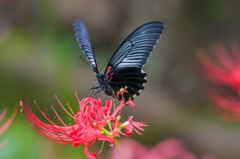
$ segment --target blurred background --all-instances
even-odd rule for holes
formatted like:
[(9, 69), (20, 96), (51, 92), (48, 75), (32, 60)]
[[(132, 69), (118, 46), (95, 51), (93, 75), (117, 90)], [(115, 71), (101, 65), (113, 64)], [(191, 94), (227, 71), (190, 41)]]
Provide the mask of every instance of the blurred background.
[[(122, 114), (124, 119), (133, 114), (135, 121), (145, 122), (149, 125), (141, 137), (134, 132), (131, 137), (150, 148), (166, 138), (173, 137), (181, 139), (186, 145), (188, 149), (200, 157), (206, 154), (211, 154), (220, 159), (240, 159), (240, 125), (236, 123), (230, 123), (223, 121), (215, 114), (207, 100), (204, 90), (204, 82), (194, 68), (195, 62), (195, 52), (199, 47), (209, 48), (216, 42), (220, 41), (228, 44), (231, 39), (240, 39), (240, 0), (203, 0), (199, 1), (185, 0), (154, 0), (150, 1), (144, 0), (121, 1), (101, 0), (0, 0), (0, 113), (7, 106), (8, 110), (6, 120), (11, 114), (15, 105), (19, 104), (20, 96), (24, 99), (28, 98), (34, 112), (40, 119), (44, 119), (33, 103), (36, 101), (41, 109), (54, 107), (64, 119), (67, 115), (60, 107), (55, 98), (55, 94), (63, 104), (69, 103), (75, 112), (79, 109), (74, 93), (75, 85), (80, 98), (84, 98), (95, 77), (91, 68), (80, 59), (79, 55), (84, 56), (77, 42), (73, 28), (73, 22), (78, 19), (84, 22), (88, 30), (99, 68), (101, 68), (124, 39), (137, 27), (147, 22), (156, 20), (164, 23), (165, 29), (149, 60), (143, 69), (148, 75), (145, 90), (141, 92), (141, 95), (135, 98), (136, 109), (132, 111), (132, 107), (124, 107)], [(62, 159), (69, 158), (73, 159), (86, 158), (83, 146), (73, 147), (69, 145), (58, 145), (44, 139), (27, 124), (19, 112), (14, 121), (7, 131), (0, 136), (0, 143), (8, 137), (9, 141), (0, 151), (0, 158), (7, 159), (19, 158), (32, 159)], [(105, 143), (103, 152), (99, 154), (99, 159), (105, 159), (108, 154), (109, 144)], [(100, 141), (90, 148), (90, 152), (98, 152), (101, 148), (102, 143)]]

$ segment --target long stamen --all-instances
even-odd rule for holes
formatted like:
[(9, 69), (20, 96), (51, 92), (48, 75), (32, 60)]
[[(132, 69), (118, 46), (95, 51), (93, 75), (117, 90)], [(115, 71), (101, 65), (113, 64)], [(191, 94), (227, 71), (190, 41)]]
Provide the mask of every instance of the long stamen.
[(72, 109), (71, 108), (68, 102), (67, 103), (67, 104), (70, 110), (74, 116), (76, 116)]
[(67, 127), (68, 126), (64, 123), (55, 110), (53, 106), (52, 107), (52, 108), (54, 112), (63, 125)]
[(74, 118), (63, 106), (59, 100), (56, 94), (55, 97), (62, 108), (70, 117)]

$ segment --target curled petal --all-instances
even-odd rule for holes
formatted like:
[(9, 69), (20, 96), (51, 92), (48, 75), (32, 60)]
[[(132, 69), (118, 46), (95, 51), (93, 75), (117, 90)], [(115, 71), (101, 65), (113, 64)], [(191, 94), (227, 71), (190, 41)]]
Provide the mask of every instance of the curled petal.
[(125, 103), (121, 103), (114, 111), (112, 115), (112, 116), (116, 116), (116, 114), (117, 114), (119, 110), (121, 110), (122, 107), (126, 105), (130, 105), (134, 107), (132, 108), (135, 109), (135, 105), (131, 102), (127, 102)]
[(100, 135), (98, 138), (98, 140), (100, 140), (104, 141), (105, 140), (110, 142), (112, 144), (109, 146), (113, 146), (114, 144), (114, 139), (112, 137), (103, 135)]
[(88, 147), (85, 147), (85, 152), (88, 158), (90, 159), (94, 159), (98, 156), (97, 155), (96, 153), (92, 153), (92, 154), (89, 152)]
[(110, 115), (110, 113), (112, 105), (112, 100), (110, 101), (106, 101), (106, 108), (109, 108), (105, 111), (105, 115), (108, 115), (106, 116)]

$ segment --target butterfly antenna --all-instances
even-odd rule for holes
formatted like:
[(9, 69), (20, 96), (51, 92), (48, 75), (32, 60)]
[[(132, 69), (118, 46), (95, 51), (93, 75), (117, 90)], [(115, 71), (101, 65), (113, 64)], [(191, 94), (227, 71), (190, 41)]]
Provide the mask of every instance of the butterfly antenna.
[(80, 59), (84, 61), (87, 65), (92, 66), (90, 64), (83, 59), (81, 55), (80, 56), (79, 55)]
[(100, 73), (109, 60), (109, 56), (106, 62), (103, 66), (100, 71)]

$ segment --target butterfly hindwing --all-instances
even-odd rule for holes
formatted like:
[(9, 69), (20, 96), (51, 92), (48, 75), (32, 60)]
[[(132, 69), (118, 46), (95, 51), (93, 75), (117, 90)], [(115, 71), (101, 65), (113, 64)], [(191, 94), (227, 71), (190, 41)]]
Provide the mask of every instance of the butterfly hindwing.
[(94, 54), (89, 37), (87, 30), (83, 22), (79, 20), (76, 20), (74, 23), (74, 30), (76, 34), (75, 34), (79, 43), (79, 45), (81, 48), (83, 52), (86, 56), (86, 57), (90, 64), (92, 68), (95, 73), (98, 73), (97, 63), (96, 62)]
[(145, 78), (146, 77), (146, 73), (143, 73), (140, 68), (136, 68), (132, 67), (131, 68), (127, 68), (118, 70), (107, 77), (110, 81), (109, 82), (110, 86), (113, 88), (115, 96), (117, 97), (119, 101), (126, 102), (132, 100), (133, 100), (136, 95), (140, 95), (140, 90), (143, 90), (144, 88), (144, 83), (146, 83), (147, 82)]
[(109, 85), (113, 88), (115, 96), (121, 101), (126, 102), (134, 99), (135, 95), (139, 95), (139, 92), (144, 89), (144, 85), (146, 82), (146, 73), (143, 72), (142, 68), (146, 63), (158, 40), (162, 33), (164, 28), (163, 23), (156, 21), (144, 24), (131, 33), (122, 43), (118, 48), (110, 60), (105, 71), (105, 75), (107, 80), (109, 80)]

